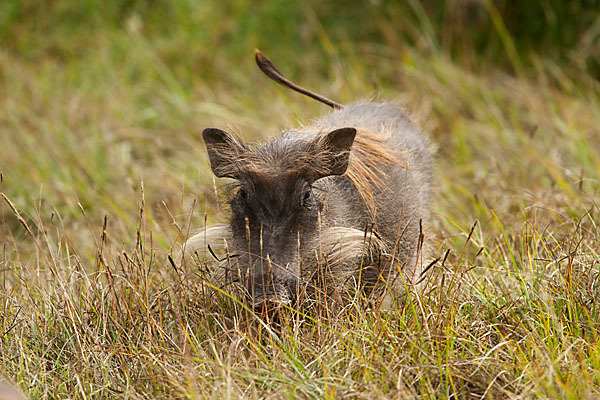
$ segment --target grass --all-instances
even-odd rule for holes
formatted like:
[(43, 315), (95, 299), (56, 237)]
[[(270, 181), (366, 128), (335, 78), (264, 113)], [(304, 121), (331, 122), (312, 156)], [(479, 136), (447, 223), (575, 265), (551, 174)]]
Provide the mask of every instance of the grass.
[[(160, 21), (161, 12), (117, 9), (94, 13), (94, 1), (85, 2), (91, 10), (77, 14), (59, 0), (47, 9), (33, 7), (2, 33), (18, 33), (17, 39), (0, 50), (0, 237), (0, 371), (32, 398), (367, 398), (595, 398), (600, 395), (600, 221), (598, 205), (600, 182), (600, 85), (585, 69), (534, 53), (526, 60), (512, 49), (506, 69), (488, 61), (448, 55), (438, 41), (425, 11), (410, 2), (417, 21), (384, 14), (356, 37), (338, 34), (341, 28), (312, 9), (260, 8), (265, 23), (244, 17), (247, 3), (186, 12), (174, 7), (167, 16), (180, 23), (170, 26)], [(425, 297), (413, 297), (391, 311), (369, 310), (356, 303), (334, 315), (324, 308), (318, 318), (290, 312), (279, 329), (264, 323), (226, 293), (208, 297), (201, 268), (168, 261), (189, 232), (208, 223), (226, 221), (226, 206), (217, 202), (220, 182), (214, 183), (199, 132), (206, 126), (231, 127), (250, 139), (266, 139), (284, 128), (327, 112), (323, 106), (271, 84), (252, 64), (253, 47), (258, 45), (297, 81), (343, 103), (367, 97), (393, 100), (403, 105), (436, 145), (437, 194), (434, 225), (426, 232), (435, 256), (443, 259), (432, 270)], [(280, 44), (266, 41), (286, 15), (303, 22), (304, 37), (283, 30)], [(83, 29), (51, 22), (82, 19)], [(501, 42), (511, 49), (511, 36), (501, 28)], [(400, 31), (415, 39), (403, 44)], [(501, 14), (492, 22), (502, 27)]]

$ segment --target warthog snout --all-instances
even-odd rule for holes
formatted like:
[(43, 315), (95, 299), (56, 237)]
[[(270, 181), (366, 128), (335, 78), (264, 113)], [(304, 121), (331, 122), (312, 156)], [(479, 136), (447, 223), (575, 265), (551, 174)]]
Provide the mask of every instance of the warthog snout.
[(283, 266), (272, 261), (270, 257), (266, 257), (260, 266), (256, 265), (259, 261), (248, 270), (248, 275), (246, 285), (246, 291), (250, 301), (254, 308), (260, 308), (267, 304), (270, 308), (283, 305), (293, 306), (297, 298), (299, 287), (299, 279), (291, 270), (289, 263)]

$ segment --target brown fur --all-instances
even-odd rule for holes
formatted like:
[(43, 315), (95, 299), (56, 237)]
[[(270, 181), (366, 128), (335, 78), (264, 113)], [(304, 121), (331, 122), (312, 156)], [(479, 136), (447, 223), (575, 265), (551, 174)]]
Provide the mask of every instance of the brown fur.
[(381, 189), (385, 173), (382, 171), (381, 166), (392, 165), (399, 165), (399, 153), (386, 149), (383, 145), (386, 136), (377, 135), (368, 130), (362, 129), (357, 129), (357, 134), (352, 148), (350, 160), (347, 170), (345, 174), (356, 188), (361, 198), (369, 210), (372, 218), (375, 218), (377, 212), (375, 202), (374, 189)]

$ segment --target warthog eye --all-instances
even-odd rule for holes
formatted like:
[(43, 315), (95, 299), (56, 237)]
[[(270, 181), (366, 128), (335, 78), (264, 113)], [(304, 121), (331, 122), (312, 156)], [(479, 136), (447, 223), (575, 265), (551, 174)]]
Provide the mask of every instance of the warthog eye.
[(246, 189), (244, 188), (240, 188), (238, 192), (238, 196), (243, 200), (247, 200), (248, 196), (248, 193)]
[(309, 188), (305, 193), (303, 199), (303, 204), (304, 206), (308, 206), (310, 201), (311, 201), (312, 197), (312, 189)]

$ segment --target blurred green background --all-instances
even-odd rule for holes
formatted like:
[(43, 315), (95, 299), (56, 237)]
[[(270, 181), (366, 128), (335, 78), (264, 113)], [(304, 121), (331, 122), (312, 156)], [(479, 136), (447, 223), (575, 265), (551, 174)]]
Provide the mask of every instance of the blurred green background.
[[(599, 23), (600, 2), (596, 0), (542, 0), (538, 1), (476, 0), (338, 1), (334, 2), (312, 1), (293, 2), (280, 0), (215, 2), (211, 1), (109, 0), (57, 0), (41, 1), (3, 0), (0, 6), (0, 36), (2, 48), (30, 60), (48, 57), (61, 61), (89, 56), (101, 43), (102, 38), (125, 31), (137, 31), (161, 49), (161, 57), (171, 65), (200, 74), (208, 74), (216, 67), (209, 62), (215, 54), (227, 54), (232, 61), (246, 61), (250, 49), (257, 47), (263, 48), (279, 60), (293, 59), (301, 64), (302, 57), (327, 56), (323, 35), (336, 47), (359, 46), (366, 43), (386, 43), (398, 48), (418, 45), (423, 51), (442, 52), (456, 61), (475, 66), (481, 66), (481, 60), (513, 67), (518, 64), (530, 65), (534, 57), (547, 57), (562, 63), (571, 63), (598, 76)], [(189, 50), (187, 57), (177, 52), (182, 46)]]

